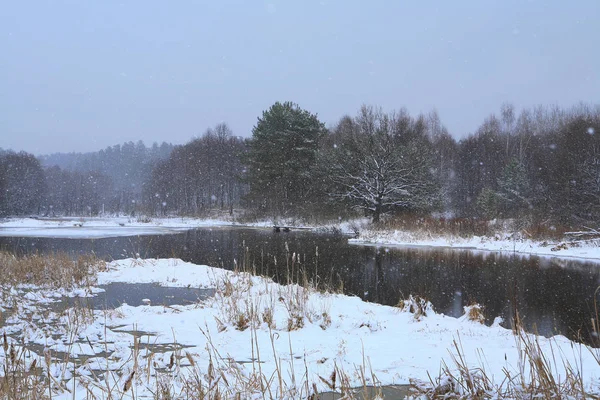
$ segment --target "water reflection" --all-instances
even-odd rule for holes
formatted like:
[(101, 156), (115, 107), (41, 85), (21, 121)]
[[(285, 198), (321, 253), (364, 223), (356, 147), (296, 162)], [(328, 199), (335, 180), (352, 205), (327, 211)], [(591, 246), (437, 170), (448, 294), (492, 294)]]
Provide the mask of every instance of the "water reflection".
[[(349, 277), (349, 282), (364, 281), (362, 288), (374, 290), (363, 297), (370, 301), (392, 304), (394, 297), (404, 297), (409, 293), (416, 293), (430, 300), (438, 311), (453, 316), (462, 315), (462, 306), (476, 302), (482, 304), (489, 322), (496, 316), (503, 316), (509, 327), (517, 309), (528, 329), (547, 335), (561, 333), (573, 338), (579, 335), (589, 339), (590, 319), (594, 312), (593, 301), (594, 291), (600, 283), (600, 270), (597, 265), (507, 254), (497, 254), (468, 251), (454, 251), (446, 249), (425, 249), (419, 248), (386, 250), (377, 248), (371, 262), (364, 263), (362, 273), (356, 270)], [(363, 290), (357, 287), (355, 291)]]
[(422, 296), (431, 301), (437, 311), (453, 316), (461, 316), (463, 306), (476, 302), (483, 305), (489, 323), (497, 316), (502, 316), (509, 325), (517, 310), (528, 328), (545, 335), (561, 333), (571, 338), (590, 340), (591, 317), (594, 311), (594, 292), (600, 283), (600, 268), (598, 264), (541, 257), (494, 253), (466, 250), (460, 251), (438, 248), (392, 248), (349, 245), (345, 237), (307, 232), (274, 233), (270, 230), (229, 228), (191, 230), (180, 234), (96, 239), (0, 238), (0, 246), (19, 253), (68, 251), (73, 254), (92, 251), (102, 258), (115, 259), (137, 255), (146, 258), (179, 257), (186, 261), (231, 269), (236, 264), (272, 277), (277, 281), (285, 283), (289, 280), (306, 280), (343, 288), (345, 293), (359, 296), (367, 301), (390, 305), (395, 305), (410, 294)]

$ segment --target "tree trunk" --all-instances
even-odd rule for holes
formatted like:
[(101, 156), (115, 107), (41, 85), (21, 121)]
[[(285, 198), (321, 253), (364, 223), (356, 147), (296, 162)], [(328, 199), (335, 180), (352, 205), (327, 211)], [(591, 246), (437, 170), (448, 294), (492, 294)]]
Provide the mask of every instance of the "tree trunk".
[(372, 223), (378, 223), (380, 220), (380, 218), (382, 210), (382, 199), (378, 197), (376, 200), (374, 213), (373, 214), (373, 218)]

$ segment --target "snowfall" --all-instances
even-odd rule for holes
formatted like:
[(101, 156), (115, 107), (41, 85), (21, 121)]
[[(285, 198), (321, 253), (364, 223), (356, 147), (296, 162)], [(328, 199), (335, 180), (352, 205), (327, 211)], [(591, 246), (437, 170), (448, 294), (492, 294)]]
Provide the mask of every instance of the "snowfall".
[[(498, 384), (508, 375), (529, 374), (522, 347), (512, 330), (501, 327), (499, 318), (489, 327), (464, 317), (454, 318), (435, 312), (430, 304), (425, 304), (423, 316), (410, 310), (416, 299), (398, 308), (364, 302), (356, 297), (321, 292), (292, 285), (282, 286), (262, 277), (169, 259), (125, 259), (107, 263), (106, 271), (98, 272), (94, 285), (65, 292), (27, 286), (3, 288), (0, 310), (8, 316), (10, 307), (20, 308), (7, 318), (0, 330), (18, 351), (25, 344), (24, 366), (28, 369), (34, 362), (53, 375), (53, 399), (63, 399), (104, 398), (112, 390), (119, 393), (119, 398), (153, 398), (161, 381), (166, 383), (175, 394), (184, 392), (184, 381), (197, 380), (207, 387), (219, 387), (223, 393), (244, 392), (247, 397), (307, 398), (316, 390), (330, 390), (333, 370), (346, 377), (348, 386), (408, 384), (412, 379), (427, 382), (441, 377), (443, 366), (455, 371), (458, 348), (470, 368), (481, 371)], [(135, 307), (124, 304), (113, 310), (90, 310), (86, 313), (74, 308), (55, 312), (47, 305), (68, 297), (97, 296), (102, 290), (99, 286), (115, 282), (144, 283), (173, 287), (215, 289), (215, 295), (193, 304), (165, 306), (151, 303)], [(154, 220), (153, 226), (129, 220), (63, 221), (11, 220), (0, 224), (0, 233), (6, 236), (100, 237), (116, 235), (115, 230), (163, 233), (227, 222), (180, 220)], [(565, 366), (576, 366), (588, 390), (600, 393), (599, 351), (559, 336), (549, 338), (535, 337), (557, 379), (565, 379)], [(598, 257), (598, 250), (590, 247), (554, 251), (540, 244), (476, 238), (467, 241), (451, 242), (434, 239), (418, 242), (397, 233), (384, 237), (365, 237), (364, 242), (437, 245), (535, 253), (588, 258)], [(0, 350), (0, 372), (7, 363), (8, 352)], [(18, 302), (9, 304), (10, 298), (19, 298)]]

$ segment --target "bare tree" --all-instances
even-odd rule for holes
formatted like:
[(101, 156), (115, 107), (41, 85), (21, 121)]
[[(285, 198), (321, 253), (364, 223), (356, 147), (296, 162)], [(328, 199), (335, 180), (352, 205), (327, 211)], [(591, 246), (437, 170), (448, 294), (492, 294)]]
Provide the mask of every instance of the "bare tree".
[(222, 123), (213, 128), (208, 128), (202, 136), (174, 149), (168, 160), (157, 164), (153, 170), (151, 179), (147, 182), (145, 193), (146, 202), (154, 213), (160, 213), (175, 212), (179, 214), (187, 214), (200, 215), (216, 209), (224, 210), (228, 209), (232, 214), (234, 204), (238, 204), (245, 190), (240, 178), (242, 171), (240, 156), (244, 149), (244, 142), (239, 138), (234, 137), (230, 128), (226, 124)]
[(44, 178), (43, 171), (39, 162), (33, 155), (23, 152), (18, 153), (8, 152), (0, 156), (0, 215), (15, 215), (38, 214), (41, 212), (42, 202), (46, 188), (44, 184)]
[[(364, 211), (372, 216), (373, 222), (378, 222), (383, 212), (402, 209), (431, 209), (437, 201), (438, 189), (432, 174), (432, 159), (429, 143), (423, 135), (412, 139), (407, 143), (402, 142), (400, 137), (393, 134), (399, 130), (398, 122), (402, 123), (405, 119), (398, 119), (395, 114), (384, 114), (381, 110), (363, 106), (352, 124), (354, 129), (349, 130), (348, 120), (339, 125), (347, 132), (340, 138), (340, 142), (321, 153), (321, 164), (326, 170), (331, 183), (330, 196), (334, 199), (347, 203), (353, 208)], [(408, 131), (417, 129), (416, 122), (412, 121)]]
[(503, 126), (503, 132), (506, 137), (506, 158), (510, 157), (510, 143), (511, 137), (513, 133), (513, 128), (515, 120), (515, 113), (514, 106), (509, 103), (503, 103), (501, 107), (501, 115)]

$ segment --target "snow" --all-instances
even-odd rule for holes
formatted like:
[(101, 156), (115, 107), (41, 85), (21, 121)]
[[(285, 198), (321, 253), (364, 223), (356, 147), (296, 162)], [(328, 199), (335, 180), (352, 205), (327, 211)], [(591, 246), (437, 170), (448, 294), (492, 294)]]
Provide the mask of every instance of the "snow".
[(227, 226), (252, 227), (292, 226), (296, 229), (312, 229), (316, 230), (329, 229), (333, 226), (341, 232), (346, 233), (352, 233), (355, 226), (364, 224), (366, 220), (362, 220), (338, 222), (331, 226), (299, 226), (296, 221), (280, 220), (266, 220), (242, 224), (234, 221), (222, 219), (203, 219), (184, 217), (139, 219), (127, 217), (87, 217), (83, 218), (12, 218), (0, 221), (0, 236), (67, 238), (91, 239), (126, 236), (172, 234), (195, 228)]
[(600, 262), (600, 244), (596, 241), (590, 241), (586, 243), (571, 244), (567, 242), (546, 242), (536, 241), (524, 238), (512, 238), (509, 233), (499, 234), (493, 237), (473, 236), (468, 238), (448, 235), (444, 236), (437, 236), (426, 234), (419, 234), (397, 230), (384, 231), (374, 230), (361, 231), (359, 238), (349, 239), (349, 243), (361, 245), (394, 246), (410, 246), (443, 247), (447, 248), (505, 252), (564, 258), (574, 258), (583, 259), (594, 262)]
[(24, 218), (18, 219), (14, 218), (0, 223), (0, 236), (37, 237), (76, 238), (100, 238), (126, 236), (171, 234), (199, 227), (233, 225), (228, 221), (209, 219), (175, 218), (154, 218), (146, 222), (127, 217), (112, 217), (110, 218), (42, 219)]
[[(136, 371), (133, 392), (127, 392), (123, 398), (153, 398), (157, 376), (167, 376), (174, 390), (181, 390), (181, 378), (199, 371), (202, 378), (210, 375), (210, 366), (219, 370), (229, 383), (260, 372), (268, 381), (274, 394), (278, 391), (279, 373), (289, 398), (307, 397), (301, 382), (314, 383), (320, 391), (328, 389), (322, 379), (329, 377), (336, 367), (347, 373), (351, 386), (362, 386), (359, 370), (364, 367), (370, 380), (371, 371), (382, 384), (403, 384), (414, 378), (429, 381), (428, 374), (435, 378), (444, 362), (453, 369), (452, 354), (456, 354), (455, 341), (459, 344), (470, 367), (482, 367), (498, 384), (505, 376), (504, 370), (517, 374), (521, 366), (522, 354), (512, 331), (495, 324), (491, 328), (463, 318), (453, 318), (433, 312), (429, 304), (425, 315), (418, 317), (405, 309), (364, 302), (356, 297), (307, 290), (296, 285), (282, 286), (268, 279), (202, 265), (196, 265), (176, 259), (126, 259), (109, 263), (107, 271), (98, 273), (98, 285), (112, 282), (149, 283), (166, 286), (216, 288), (216, 296), (197, 304), (165, 307), (148, 305), (133, 307), (125, 304), (113, 311), (94, 311), (93, 317), (84, 324), (68, 324), (77, 314), (73, 309), (53, 316), (65, 325), (49, 324), (53, 317), (27, 320), (12, 316), (4, 330), (18, 335), (27, 343), (35, 343), (53, 352), (64, 351), (75, 357), (86, 355), (87, 359), (74, 380), (65, 385), (74, 391), (53, 394), (54, 399), (82, 399), (89, 395), (83, 386), (91, 381), (91, 369), (119, 371), (105, 376), (119, 383), (114, 387), (122, 387), (132, 371)], [(600, 370), (591, 350), (559, 336), (537, 339), (545, 354), (553, 354), (556, 361), (553, 365), (555, 377), (564, 376), (563, 360), (579, 367), (585, 386), (600, 389)], [(54, 375), (68, 381), (74, 369), (72, 363), (58, 360), (53, 365)], [(135, 351), (133, 336), (126, 331), (142, 332), (140, 343), (149, 345)], [(102, 396), (102, 385), (88, 385), (95, 394)], [(27, 300), (29, 309), (34, 309), (39, 299), (34, 296)], [(239, 329), (240, 315), (248, 318), (247, 327)], [(103, 351), (110, 353), (109, 359), (95, 355)], [(65, 326), (75, 327), (76, 333), (65, 331)], [(0, 366), (6, 361), (0, 350)], [(273, 318), (265, 317), (271, 309)], [(38, 363), (45, 363), (41, 353)], [(73, 343), (72, 336), (82, 339)]]

